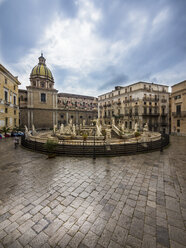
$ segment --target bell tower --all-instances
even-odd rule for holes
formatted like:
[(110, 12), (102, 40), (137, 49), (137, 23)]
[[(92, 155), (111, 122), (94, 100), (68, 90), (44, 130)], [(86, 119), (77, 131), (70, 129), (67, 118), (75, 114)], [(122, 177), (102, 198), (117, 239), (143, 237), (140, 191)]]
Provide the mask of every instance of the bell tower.
[(38, 63), (32, 70), (30, 76), (30, 86), (27, 87), (27, 95), (28, 101), (27, 105), (28, 113), (28, 128), (31, 128), (33, 124), (37, 129), (46, 129), (53, 128), (54, 125), (57, 124), (57, 91), (54, 87), (54, 79), (52, 74), (50, 70), (46, 65), (46, 60), (42, 52)]

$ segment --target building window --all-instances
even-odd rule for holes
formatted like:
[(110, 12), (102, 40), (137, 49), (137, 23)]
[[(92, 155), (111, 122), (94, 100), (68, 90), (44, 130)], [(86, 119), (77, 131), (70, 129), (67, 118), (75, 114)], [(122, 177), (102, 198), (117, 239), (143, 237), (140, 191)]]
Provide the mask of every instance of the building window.
[(127, 120), (125, 123), (125, 128), (127, 128)]
[(8, 124), (8, 117), (6, 117), (5, 120), (5, 125), (7, 128)]
[(120, 95), (120, 91), (118, 91), (118, 95)]
[(41, 82), (41, 86), (43, 89), (45, 85), (44, 82)]
[(82, 116), (80, 116), (80, 119), (82, 119)]
[(132, 87), (130, 87), (130, 93), (132, 91)]
[(91, 116), (89, 116), (89, 119), (91, 119)]
[(16, 115), (16, 110), (14, 110), (14, 115)]
[(152, 109), (150, 107), (149, 109), (149, 114), (153, 113), (152, 112)]
[(180, 127), (180, 120), (177, 120), (177, 127)]
[(132, 122), (130, 120), (129, 125), (129, 129), (132, 129)]
[(7, 84), (7, 78), (5, 78), (5, 84)]
[(179, 114), (181, 113), (181, 105), (177, 105), (176, 108), (176, 113)]
[(8, 93), (5, 89), (4, 93), (4, 97), (6, 102), (8, 101)]
[(46, 102), (46, 94), (45, 93), (41, 93), (41, 102)]
[(127, 93), (127, 87), (125, 90), (125, 93)]
[(16, 105), (16, 96), (13, 97), (14, 105)]
[(177, 132), (180, 133), (180, 129), (177, 129)]
[(16, 118), (14, 118), (14, 126), (16, 126)]
[(73, 119), (73, 115), (72, 114), (71, 119)]
[(181, 97), (181, 95), (178, 95), (174, 97), (175, 100), (178, 99), (182, 98)]
[(150, 105), (153, 103), (149, 102), (149, 106)]
[(144, 114), (147, 114), (147, 109), (148, 108), (144, 107)]
[(61, 119), (62, 118), (65, 116), (61, 115)]
[(5, 113), (8, 113), (8, 108), (5, 108)]
[(16, 86), (14, 84), (14, 90), (16, 90)]

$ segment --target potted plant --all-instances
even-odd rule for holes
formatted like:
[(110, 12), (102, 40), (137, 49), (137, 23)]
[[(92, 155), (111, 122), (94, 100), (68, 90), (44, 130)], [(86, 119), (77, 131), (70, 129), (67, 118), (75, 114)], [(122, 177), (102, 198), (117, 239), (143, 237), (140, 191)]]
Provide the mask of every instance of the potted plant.
[(10, 135), (7, 134), (10, 130), (11, 129), (5, 126), (0, 130), (0, 132), (3, 132), (5, 137), (9, 137)]
[(135, 132), (134, 135), (137, 141), (138, 141), (138, 139), (140, 135), (140, 133), (139, 132)]
[(83, 140), (84, 141), (86, 141), (88, 137), (88, 134), (84, 133), (82, 134)]
[(48, 158), (54, 158), (56, 156), (55, 152), (55, 148), (57, 144), (54, 140), (48, 139), (44, 145), (44, 146), (47, 150), (48, 154)]

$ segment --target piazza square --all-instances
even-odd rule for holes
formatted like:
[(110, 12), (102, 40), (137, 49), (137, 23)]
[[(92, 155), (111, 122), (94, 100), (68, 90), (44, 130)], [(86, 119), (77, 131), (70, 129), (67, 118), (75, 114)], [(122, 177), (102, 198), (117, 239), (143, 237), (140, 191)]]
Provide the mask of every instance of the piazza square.
[(32, 1), (16, 0), (12, 1), (0, 0), (0, 248), (186, 248), (186, 85), (185, 20), (186, 1), (106, 0), (42, 0)]

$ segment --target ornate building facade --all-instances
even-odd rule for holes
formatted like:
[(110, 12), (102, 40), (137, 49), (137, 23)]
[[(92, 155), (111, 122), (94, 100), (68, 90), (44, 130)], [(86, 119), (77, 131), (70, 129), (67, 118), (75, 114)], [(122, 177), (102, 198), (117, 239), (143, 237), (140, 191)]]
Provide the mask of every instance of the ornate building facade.
[(186, 80), (184, 81), (179, 83), (172, 86), (171, 107), (171, 133), (179, 135), (183, 135), (186, 136)]
[(18, 94), (18, 85), (20, 85), (20, 83), (18, 80), (18, 78), (13, 76), (5, 67), (0, 64), (0, 129), (4, 127), (8, 127), (8, 128), (12, 129), (19, 126), (19, 113)]
[(116, 124), (120, 123), (124, 123), (126, 129), (134, 129), (135, 123), (138, 123), (139, 129), (143, 130), (142, 129), (146, 122), (147, 123), (151, 131), (160, 131), (168, 133), (169, 131), (169, 99), (168, 86), (151, 83), (143, 82), (138, 82), (131, 85), (123, 87), (118, 86), (112, 91), (99, 96), (98, 99), (98, 115), (103, 123), (108, 124), (112, 124), (112, 118), (116, 118), (115, 119)]
[(46, 65), (46, 61), (42, 53), (39, 59), (39, 63), (32, 70), (30, 76), (30, 86), (27, 86), (27, 90), (19, 90), (20, 116), (20, 127), (28, 126), (28, 128), (31, 128), (33, 124), (37, 129), (44, 129), (53, 128), (54, 125), (67, 124), (72, 118), (72, 122), (76, 124), (80, 124), (84, 119), (86, 124), (90, 124), (91, 120), (95, 119), (97, 116), (97, 98), (72, 94), (63, 93), (59, 93), (54, 87), (54, 80), (53, 76), (51, 72)]

